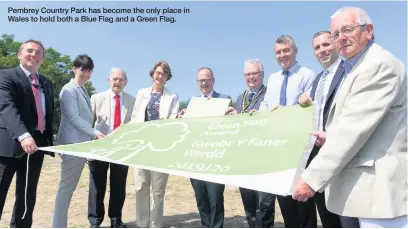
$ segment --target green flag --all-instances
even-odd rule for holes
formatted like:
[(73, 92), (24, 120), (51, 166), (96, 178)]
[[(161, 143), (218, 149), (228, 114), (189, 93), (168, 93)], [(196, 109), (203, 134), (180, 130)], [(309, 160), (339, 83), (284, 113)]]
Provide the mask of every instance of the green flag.
[(161, 172), (247, 188), (283, 195), (289, 194), (294, 178), (305, 165), (305, 159), (301, 160), (302, 156), (307, 159), (311, 149), (310, 145), (313, 115), (313, 107), (304, 108), (297, 106), (281, 107), (273, 112), (265, 111), (257, 112), (252, 115), (244, 114), (204, 118), (170, 119), (137, 123), (126, 124), (117, 129), (104, 139), (75, 144), (40, 148), (43, 150), (117, 163)]

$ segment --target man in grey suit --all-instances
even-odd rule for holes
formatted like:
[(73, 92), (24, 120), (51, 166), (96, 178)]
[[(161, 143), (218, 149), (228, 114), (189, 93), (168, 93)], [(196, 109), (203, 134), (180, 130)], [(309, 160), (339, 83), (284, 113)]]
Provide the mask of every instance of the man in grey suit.
[[(58, 133), (57, 144), (69, 144), (82, 142), (106, 137), (100, 132), (92, 128), (92, 112), (90, 98), (84, 85), (90, 80), (94, 66), (92, 59), (86, 55), (79, 55), (74, 61), (73, 66), (74, 78), (62, 88), (59, 96), (61, 109), (61, 122)], [(67, 220), (68, 210), (73, 193), (78, 183), (87, 158), (78, 157), (67, 155), (61, 155), (61, 178), (58, 191), (56, 197), (55, 206), (52, 221), (52, 227), (67, 228)]]
[[(224, 217), (224, 199), (223, 195), (225, 187), (225, 185), (223, 184), (214, 183), (195, 179), (190, 179), (194, 190), (201, 221), (203, 227), (219, 228), (223, 227)], [(197, 77), (197, 82), (201, 93), (200, 97), (205, 98), (226, 98), (231, 99), (230, 96), (218, 93), (213, 89), (215, 81), (213, 71), (207, 67), (203, 67), (198, 70)], [(185, 109), (178, 114), (179, 119), (184, 113)]]
[[(243, 94), (239, 95), (237, 99), (235, 108), (231, 107), (227, 110), (227, 114), (249, 113), (259, 109), (261, 103), (264, 99), (267, 88), (263, 83), (264, 75), (263, 63), (256, 59), (245, 61), (244, 68), (244, 73), (245, 81), (248, 87)], [(275, 203), (276, 196), (272, 194), (239, 187), (243, 204), (248, 224), (250, 228), (269, 228), (274, 227)]]

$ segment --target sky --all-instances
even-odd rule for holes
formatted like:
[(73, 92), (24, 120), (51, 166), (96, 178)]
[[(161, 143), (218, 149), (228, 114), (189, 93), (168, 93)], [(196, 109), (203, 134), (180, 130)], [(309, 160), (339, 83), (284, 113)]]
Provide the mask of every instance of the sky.
[[(187, 100), (193, 96), (199, 96), (199, 90), (196, 80), (197, 70), (201, 67), (210, 67), (215, 72), (215, 91), (230, 95), (234, 100), (247, 89), (244, 79), (244, 62), (248, 59), (258, 58), (263, 63), (265, 73), (264, 84), (270, 74), (280, 70), (274, 55), (274, 42), (282, 34), (291, 35), (295, 40), (299, 51), (297, 57), (298, 63), (312, 69), (316, 74), (323, 69), (313, 55), (312, 44), (312, 36), (318, 31), (330, 29), (330, 17), (337, 9), (347, 6), (355, 6), (364, 9), (370, 16), (374, 24), (376, 42), (387, 49), (404, 62), (406, 68), (407, 60), (407, 2), (355, 2), (351, 1), (333, 2), (316, 1), (286, 2), (267, 1), (253, 2), (170, 2), (66, 2), (0, 2), (0, 23), (1, 33), (11, 34), (15, 36), (15, 40), (21, 42), (28, 39), (40, 40), (46, 48), (52, 47), (62, 54), (71, 56), (72, 61), (78, 54), (87, 54), (94, 60), (95, 68), (91, 80), (98, 93), (109, 89), (108, 80), (111, 68), (117, 67), (122, 68), (128, 75), (128, 82), (125, 91), (135, 96), (139, 89), (151, 86), (152, 82), (149, 72), (157, 61), (166, 60), (171, 67), (173, 78), (167, 82), (166, 87), (179, 95), (181, 100)], [(132, 9), (136, 7), (145, 10), (153, 8), (164, 9), (190, 9), (190, 14), (166, 14), (175, 17), (176, 23), (162, 22), (75, 22), (9, 22), (8, 16), (38, 17), (66, 15), (41, 13), (37, 15), (31, 13), (21, 14), (8, 12), (9, 7), (16, 9), (40, 9), (44, 7), (49, 9), (72, 8), (89, 8)], [(155, 16), (151, 14), (102, 14), (90, 14), (67, 14), (73, 17), (86, 15), (91, 17), (105, 16), (109, 17), (126, 16)]]

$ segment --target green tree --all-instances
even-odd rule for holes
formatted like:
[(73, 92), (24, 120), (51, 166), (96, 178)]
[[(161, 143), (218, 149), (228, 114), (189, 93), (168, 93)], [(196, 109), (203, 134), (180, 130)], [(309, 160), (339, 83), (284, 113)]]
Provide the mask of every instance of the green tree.
[[(125, 162), (136, 156), (139, 153), (146, 149), (155, 152), (169, 152), (169, 150), (173, 148), (179, 143), (181, 143), (190, 132), (187, 124), (180, 122), (173, 122), (161, 124), (156, 122), (147, 122), (149, 123), (137, 129), (132, 129), (128, 131), (123, 131), (121, 135), (115, 138), (107, 145), (101, 145), (100, 149), (93, 147), (90, 152), (113, 160), (117, 160), (120, 162)], [(160, 138), (156, 137), (158, 132), (167, 133), (165, 137)], [(76, 151), (73, 147), (71, 151)]]
[(180, 101), (179, 104), (179, 108), (180, 112), (182, 109), (187, 108), (188, 104), (188, 101)]
[[(47, 48), (45, 51), (45, 55), (44, 62), (39, 70), (40, 73), (45, 76), (53, 82), (55, 108), (54, 115), (53, 132), (56, 133), (60, 124), (61, 113), (59, 99), (59, 94), (62, 88), (74, 75), (72, 71), (72, 61), (69, 55), (63, 55), (52, 48)], [(18, 66), (19, 62), (17, 55), (22, 42), (18, 42), (14, 40), (14, 35), (3, 34), (0, 39), (0, 69), (4, 69), (11, 68)], [(85, 86), (87, 89), (90, 96), (95, 93), (95, 89), (90, 81)]]

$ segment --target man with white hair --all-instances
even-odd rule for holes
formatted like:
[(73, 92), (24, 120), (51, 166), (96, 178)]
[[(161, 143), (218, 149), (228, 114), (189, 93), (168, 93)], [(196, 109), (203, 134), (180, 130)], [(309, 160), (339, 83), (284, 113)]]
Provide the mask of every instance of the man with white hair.
[[(264, 75), (264, 71), (263, 64), (257, 59), (246, 60), (244, 64), (244, 78), (248, 88), (237, 98), (235, 108), (231, 106), (227, 109), (227, 114), (248, 113), (254, 110), (258, 110), (260, 105), (264, 98), (267, 88), (263, 83)], [(275, 206), (275, 202), (276, 196), (272, 194), (240, 187), (240, 192), (248, 224), (250, 228), (270, 228), (274, 226)]]
[(294, 200), (305, 201), (314, 196), (315, 192), (326, 191), (326, 204), (329, 211), (342, 216), (359, 217), (360, 227), (407, 227), (407, 200), (408, 196), (407, 169), (407, 79), (403, 63), (388, 51), (374, 42), (374, 27), (367, 13), (360, 8), (342, 8), (332, 16), (330, 37), (333, 41), (337, 51), (344, 61), (345, 74), (328, 115), (326, 132), (318, 131), (313, 133), (316, 137), (316, 144), (323, 146), (298, 181), (293, 196)]
[[(111, 220), (111, 227), (125, 228), (126, 226), (122, 221), (122, 210), (126, 195), (126, 182), (128, 171), (128, 166), (121, 165), (97, 160), (93, 160), (88, 162), (90, 171), (88, 210), (88, 219), (92, 227), (99, 227), (103, 221), (105, 213), (104, 204), (104, 198), (106, 190), (107, 176), (108, 169), (110, 166), (110, 194), (108, 215)], [(131, 116), (135, 101), (135, 97), (123, 91), (128, 81), (126, 73), (121, 68), (113, 68), (108, 79), (110, 85), (110, 89), (104, 92), (94, 94), (91, 98), (94, 128), (106, 135), (110, 133), (122, 124), (127, 123), (131, 120)]]
[[(299, 96), (305, 92), (310, 92), (316, 75), (313, 71), (299, 64), (296, 59), (298, 51), (295, 41), (290, 35), (281, 35), (276, 41), (274, 46), (276, 59), (281, 68), (282, 69), (270, 75), (267, 86), (267, 90), (264, 99), (260, 105), (259, 110), (272, 110), (277, 106), (288, 106), (297, 105)], [(277, 198), (281, 209), (282, 215), (284, 219), (285, 227), (310, 227), (306, 224), (310, 222), (307, 219), (303, 220), (299, 220), (298, 208), (300, 203), (292, 199), (292, 196), (278, 196)]]

